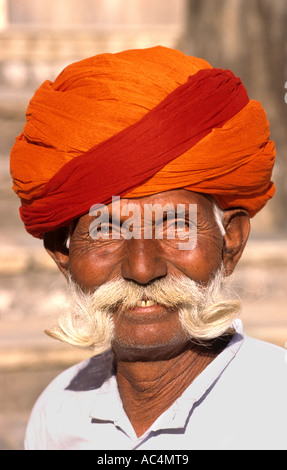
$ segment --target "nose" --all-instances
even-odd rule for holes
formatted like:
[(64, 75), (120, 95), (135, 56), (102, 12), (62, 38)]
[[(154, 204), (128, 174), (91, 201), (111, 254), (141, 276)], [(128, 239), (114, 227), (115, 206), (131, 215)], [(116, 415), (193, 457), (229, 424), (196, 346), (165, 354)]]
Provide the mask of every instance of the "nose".
[(123, 278), (136, 282), (143, 285), (151, 282), (159, 278), (161, 278), (167, 275), (167, 266), (166, 261), (161, 251), (158, 240), (152, 239), (136, 239), (125, 240), (126, 246), (126, 253), (122, 264), (121, 271)]

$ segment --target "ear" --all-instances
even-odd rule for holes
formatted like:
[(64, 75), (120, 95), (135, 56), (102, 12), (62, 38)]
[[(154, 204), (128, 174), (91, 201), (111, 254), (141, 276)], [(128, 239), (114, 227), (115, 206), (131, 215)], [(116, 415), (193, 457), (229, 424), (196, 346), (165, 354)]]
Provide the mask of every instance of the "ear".
[(69, 227), (65, 227), (59, 229), (55, 231), (44, 234), (44, 246), (46, 250), (55, 262), (61, 272), (62, 272), (66, 278), (67, 276), (69, 261), (69, 250), (66, 243), (69, 233)]
[(248, 211), (241, 209), (236, 209), (232, 210), (228, 210), (224, 212), (223, 223), (226, 233), (224, 237), (223, 258), (223, 262), (226, 276), (231, 275), (242, 254), (249, 236), (250, 230), (250, 217)]

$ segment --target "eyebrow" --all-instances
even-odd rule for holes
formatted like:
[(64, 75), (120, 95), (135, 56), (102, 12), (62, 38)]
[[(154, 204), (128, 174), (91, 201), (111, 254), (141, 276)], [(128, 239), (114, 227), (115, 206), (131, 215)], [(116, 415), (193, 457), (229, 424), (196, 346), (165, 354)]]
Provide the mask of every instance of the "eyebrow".
[[(145, 212), (145, 207), (143, 213), (141, 210), (141, 220), (143, 217), (146, 222), (150, 222), (152, 217), (152, 224), (156, 225), (162, 222), (165, 222), (170, 219), (176, 219), (183, 218), (188, 221), (190, 216), (189, 210), (186, 210), (185, 204), (178, 204), (171, 207), (167, 207), (163, 206), (161, 212), (152, 209), (151, 211)], [(122, 215), (122, 210), (116, 211), (109, 210), (108, 217), (108, 222), (114, 225), (121, 226), (130, 217), (135, 215), (132, 208), (131, 209), (128, 215)], [(92, 219), (96, 219), (98, 216), (94, 215)], [(98, 209), (100, 211), (102, 206), (99, 206)]]

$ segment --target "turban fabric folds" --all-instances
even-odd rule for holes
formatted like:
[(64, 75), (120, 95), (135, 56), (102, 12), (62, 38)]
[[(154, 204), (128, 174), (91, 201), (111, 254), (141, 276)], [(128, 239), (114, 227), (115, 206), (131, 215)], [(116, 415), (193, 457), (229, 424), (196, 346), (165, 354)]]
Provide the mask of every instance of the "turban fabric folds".
[(269, 124), (261, 104), (249, 99), (246, 91), (240, 80), (227, 70), (213, 68), (203, 60), (186, 56), (181, 52), (161, 47), (128, 51), (116, 54), (104, 54), (73, 64), (65, 69), (53, 83), (47, 81), (37, 90), (28, 107), (26, 125), (11, 151), (11, 172), (14, 182), (14, 189), (23, 202), (20, 212), (28, 232), (40, 238), (44, 233), (66, 225), (74, 219), (88, 212), (91, 206), (97, 203), (108, 204), (113, 196), (140, 197), (172, 189), (183, 188), (213, 196), (221, 208), (244, 207), (253, 217), (275, 193), (271, 175), (275, 157), (274, 143), (269, 140)]

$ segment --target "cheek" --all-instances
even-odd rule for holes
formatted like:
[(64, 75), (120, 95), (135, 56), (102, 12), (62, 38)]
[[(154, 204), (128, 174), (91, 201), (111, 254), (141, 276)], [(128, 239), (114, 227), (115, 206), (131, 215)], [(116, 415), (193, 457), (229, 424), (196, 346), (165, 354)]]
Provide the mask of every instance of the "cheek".
[(177, 250), (170, 259), (173, 266), (182, 273), (197, 282), (202, 282), (207, 283), (213, 274), (217, 272), (221, 265), (222, 261), (222, 256), (223, 240), (221, 239), (212, 240), (206, 237), (198, 236), (197, 243), (193, 250)]
[(75, 281), (85, 292), (103, 284), (115, 276), (115, 272), (117, 268), (117, 258), (114, 253), (112, 253), (108, 250), (102, 249), (98, 250), (92, 249), (79, 250), (72, 247), (70, 250), (69, 270)]

